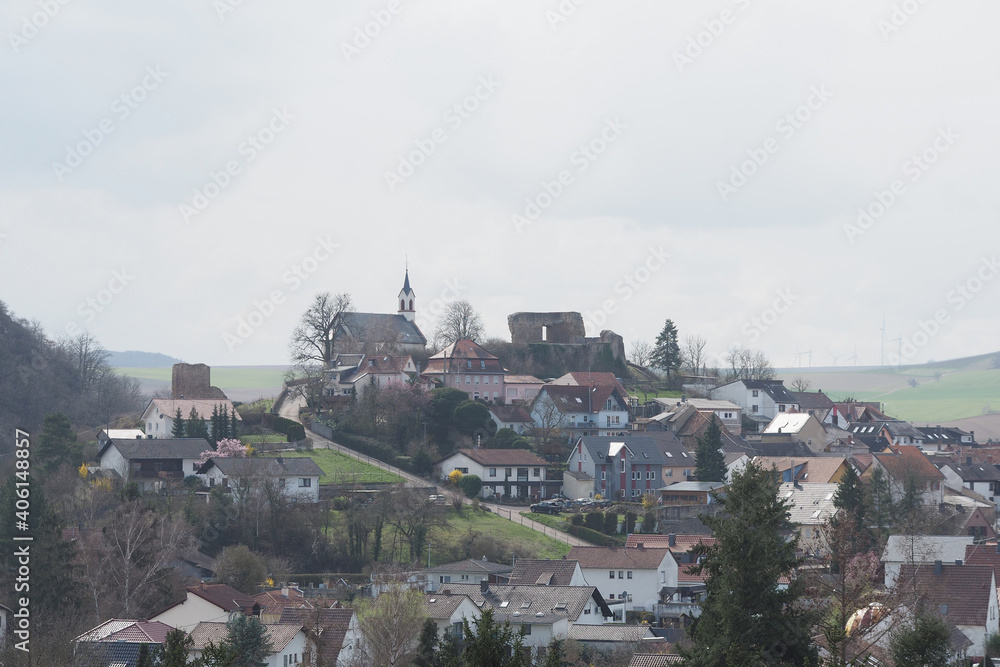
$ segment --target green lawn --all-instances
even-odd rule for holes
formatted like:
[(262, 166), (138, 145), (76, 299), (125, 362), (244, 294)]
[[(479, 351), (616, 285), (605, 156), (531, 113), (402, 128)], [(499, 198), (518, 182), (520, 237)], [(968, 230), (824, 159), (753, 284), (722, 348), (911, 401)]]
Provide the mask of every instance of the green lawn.
[[(312, 458), (326, 474), (320, 480), (320, 485), (358, 483), (394, 483), (401, 482), (402, 478), (395, 474), (352, 458), (335, 450), (320, 449), (309, 452), (281, 452), (282, 457), (305, 457)], [(272, 457), (278, 454), (267, 454)]]
[(523, 516), (538, 523), (561, 530), (565, 532), (566, 528), (569, 524), (566, 515), (554, 515), (534, 513), (527, 513)]
[(445, 535), (437, 534), (436, 540), (467, 535), (470, 530), (498, 539), (519, 557), (547, 558), (558, 559), (569, 553), (570, 545), (509, 520), (488, 512), (478, 512), (466, 507), (460, 515), (452, 509), (448, 521), (448, 525), (444, 531)]

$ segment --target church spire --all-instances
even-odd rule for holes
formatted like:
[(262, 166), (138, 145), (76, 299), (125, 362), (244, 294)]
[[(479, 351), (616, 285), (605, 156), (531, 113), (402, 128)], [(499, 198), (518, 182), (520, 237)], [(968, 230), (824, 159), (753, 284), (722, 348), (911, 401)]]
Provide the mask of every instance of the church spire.
[(408, 273), (408, 262), (407, 262), (403, 287), (398, 296), (399, 307), (398, 314), (403, 316), (411, 322), (415, 320), (415, 294), (410, 285)]

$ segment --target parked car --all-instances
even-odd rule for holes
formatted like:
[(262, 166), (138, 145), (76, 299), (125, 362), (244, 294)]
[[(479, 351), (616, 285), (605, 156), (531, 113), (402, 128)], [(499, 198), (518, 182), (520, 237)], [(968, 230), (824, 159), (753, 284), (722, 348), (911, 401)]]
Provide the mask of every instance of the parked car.
[(549, 501), (544, 501), (531, 505), (529, 509), (533, 513), (554, 514), (558, 514), (561, 509), (559, 506)]

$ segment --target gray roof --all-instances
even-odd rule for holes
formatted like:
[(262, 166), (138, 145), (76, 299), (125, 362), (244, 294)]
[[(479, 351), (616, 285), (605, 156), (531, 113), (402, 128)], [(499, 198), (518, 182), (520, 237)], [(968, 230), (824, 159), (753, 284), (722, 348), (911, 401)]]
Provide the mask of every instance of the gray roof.
[(487, 574), (508, 574), (513, 568), (504, 564), (498, 563), (494, 563), (484, 559), (465, 559), (465, 560), (442, 564), (422, 571), (435, 573), (442, 572), (469, 572)]
[(960, 465), (949, 461), (941, 465), (942, 468), (946, 465), (950, 468), (965, 482), (981, 482), (1000, 481), (1000, 471), (994, 465), (989, 463), (966, 465)]
[(568, 637), (579, 641), (635, 643), (654, 636), (648, 625), (632, 625), (610, 624), (599, 625), (573, 624), (569, 629)]
[(514, 585), (550, 585), (567, 586), (571, 585), (573, 576), (578, 566), (578, 561), (574, 560), (518, 559), (509, 577), (509, 584)]
[(423, 598), (423, 609), (428, 618), (437, 620), (444, 619), (449, 619), (462, 604), (466, 600), (473, 604), (476, 604), (466, 595), (462, 595), (440, 594), (436, 593), (434, 594), (426, 594)]
[(124, 458), (129, 460), (142, 459), (199, 459), (202, 453), (213, 448), (207, 440), (199, 438), (184, 438), (182, 439), (112, 439), (107, 441), (100, 450), (98, 456), (103, 456), (109, 447), (114, 446)]
[(694, 467), (695, 458), (674, 436), (672, 440), (668, 438), (656, 439), (647, 435), (628, 435), (624, 436), (584, 436), (579, 439), (594, 461), (609, 459), (609, 452), (614, 451), (617, 443), (623, 443), (633, 455), (632, 462), (639, 463), (666, 466), (681, 466), (689, 464)]
[(723, 482), (711, 482), (688, 481), (684, 482), (678, 482), (661, 488), (660, 491), (664, 490), (684, 492), (709, 492), (725, 486)]
[(214, 464), (226, 477), (252, 474), (274, 477), (311, 476), (322, 476), (326, 473), (310, 458), (266, 458), (210, 458), (198, 470), (198, 474), (205, 474)]
[(819, 525), (827, 523), (837, 511), (833, 501), (839, 485), (834, 483), (804, 483), (797, 486), (789, 481), (780, 485), (778, 493), (779, 500), (786, 500), (790, 502), (789, 513), (789, 520), (796, 525)]
[(574, 621), (580, 617), (584, 609), (592, 599), (602, 604), (604, 616), (610, 616), (611, 612), (595, 587), (585, 586), (490, 585), (485, 596), (481, 591), (480, 584), (442, 584), (441, 591), (467, 595), (481, 608), (486, 604), (495, 611), (495, 615), (501, 623), (508, 620), (512, 625), (525, 624), (551, 624), (561, 619)]
[(410, 321), (402, 315), (395, 314), (362, 313), (352, 312), (343, 315), (342, 328), (353, 337), (362, 340), (366, 337), (366, 331), (380, 332), (395, 330), (399, 333), (398, 343), (413, 345), (426, 345), (427, 340), (415, 323)]

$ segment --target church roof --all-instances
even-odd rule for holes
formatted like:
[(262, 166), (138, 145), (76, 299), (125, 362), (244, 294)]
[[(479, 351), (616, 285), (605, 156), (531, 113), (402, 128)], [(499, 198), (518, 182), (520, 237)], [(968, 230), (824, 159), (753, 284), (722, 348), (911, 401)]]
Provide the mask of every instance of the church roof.
[(410, 321), (400, 314), (385, 314), (352, 312), (343, 314), (342, 328), (355, 339), (364, 340), (368, 331), (377, 333), (389, 330), (395, 330), (399, 333), (398, 344), (426, 346), (427, 340), (415, 323)]
[(405, 274), (403, 289), (402, 291), (406, 293), (412, 292), (409, 281), (408, 273), (408, 269)]

